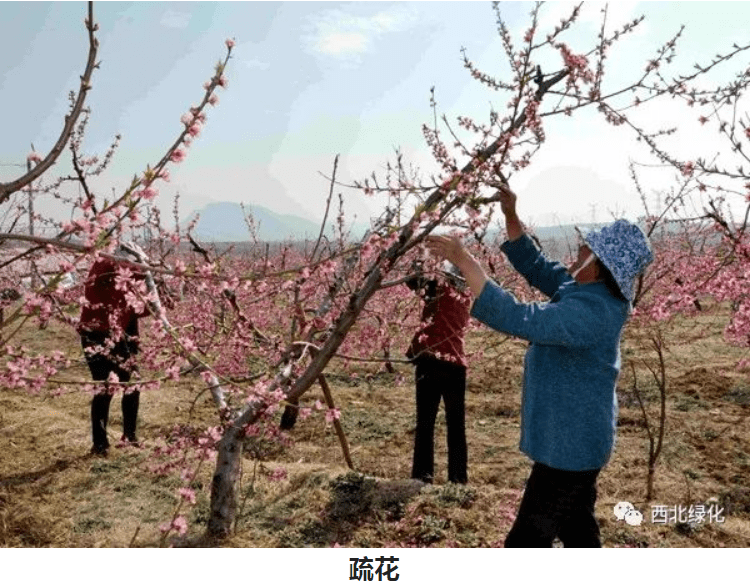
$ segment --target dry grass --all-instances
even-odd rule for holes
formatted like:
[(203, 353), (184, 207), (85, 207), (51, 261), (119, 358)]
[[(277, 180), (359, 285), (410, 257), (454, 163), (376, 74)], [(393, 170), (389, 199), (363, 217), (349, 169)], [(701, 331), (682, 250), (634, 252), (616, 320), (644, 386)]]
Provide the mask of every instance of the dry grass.
[[(525, 343), (510, 340), (470, 371), (467, 403), (470, 485), (457, 486), (444, 483), (446, 454), (443, 414), (439, 415), (436, 436), (437, 485), (426, 487), (409, 480), (414, 422), (412, 371), (408, 366), (396, 366), (402, 376), (361, 372), (356, 379), (340, 370), (331, 372), (329, 379), (359, 474), (348, 474), (333, 430), (318, 416), (297, 423), (290, 449), (266, 453), (264, 462), (246, 457), (240, 490), (242, 501), (235, 532), (223, 545), (251, 547), (386, 546), (500, 546), (511, 524), (531, 464), (518, 450), (521, 367)], [(750, 543), (750, 491), (744, 487), (750, 464), (749, 443), (750, 381), (734, 367), (740, 352), (721, 341), (722, 316), (707, 314), (699, 319), (675, 324), (667, 333), (669, 382), (666, 441), (657, 472), (655, 502), (645, 502), (647, 441), (642, 416), (632, 395), (632, 376), (625, 367), (620, 382), (620, 427), (615, 455), (600, 477), (597, 509), (604, 546), (693, 547), (747, 547)], [(214, 425), (218, 421), (207, 394), (199, 395), (198, 380), (142, 395), (139, 431), (146, 448), (113, 449), (107, 459), (89, 457), (88, 396), (73, 392), (54, 398), (3, 389), (0, 399), (0, 547), (112, 547), (161, 545), (159, 525), (170, 519), (177, 503), (178, 476), (157, 476), (148, 470), (151, 450), (158, 437), (175, 424)], [(652, 524), (649, 504), (686, 505), (703, 503), (716, 496), (725, 507), (726, 522), (693, 526)], [(190, 510), (190, 539), (175, 543), (200, 545), (208, 511), (209, 463), (191, 484), (198, 492), (197, 504)], [(77, 336), (53, 327), (44, 331), (26, 330), (24, 342), (41, 350), (66, 347), (77, 355)], [(612, 509), (616, 502), (628, 500), (644, 513), (644, 523), (637, 528), (616, 521)], [(651, 358), (647, 348), (631, 329), (624, 342), (624, 362)], [(641, 366), (638, 376), (650, 412), (657, 413), (657, 394)], [(119, 435), (121, 420), (118, 398), (114, 400), (109, 424), (113, 442)], [(286, 481), (268, 481), (267, 472), (281, 466), (289, 472)], [(74, 377), (87, 375), (81, 360), (68, 374)], [(305, 400), (322, 399), (319, 389), (312, 389)], [(478, 333), (470, 342), (485, 342), (487, 333)]]

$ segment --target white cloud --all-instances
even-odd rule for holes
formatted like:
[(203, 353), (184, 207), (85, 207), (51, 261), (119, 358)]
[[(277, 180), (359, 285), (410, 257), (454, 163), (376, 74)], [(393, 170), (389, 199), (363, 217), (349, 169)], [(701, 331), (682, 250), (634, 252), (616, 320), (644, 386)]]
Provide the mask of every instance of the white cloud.
[(168, 28), (183, 29), (187, 27), (191, 19), (192, 14), (184, 12), (179, 12), (168, 10), (161, 17), (160, 24)]
[(305, 38), (307, 50), (318, 55), (348, 59), (357, 58), (369, 50), (377, 39), (386, 34), (408, 30), (416, 21), (416, 14), (412, 9), (399, 6), (395, 6), (391, 9), (366, 17), (353, 16), (338, 10), (332, 10), (312, 17), (310, 24), (314, 31)]
[(332, 32), (319, 38), (316, 47), (319, 52), (330, 55), (340, 55), (356, 53), (362, 53), (366, 51), (370, 42), (369, 38), (364, 34), (360, 32)]
[(251, 69), (266, 70), (270, 67), (270, 63), (253, 58), (251, 59), (246, 59), (241, 62), (246, 66)]

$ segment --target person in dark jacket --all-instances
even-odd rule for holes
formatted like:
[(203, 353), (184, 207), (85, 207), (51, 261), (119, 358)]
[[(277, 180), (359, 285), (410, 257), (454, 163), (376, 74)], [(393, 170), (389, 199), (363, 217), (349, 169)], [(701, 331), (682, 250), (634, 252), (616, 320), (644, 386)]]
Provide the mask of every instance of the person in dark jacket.
[(434, 477), (434, 428), (441, 397), (444, 402), (448, 451), (448, 481), (456, 483), (467, 483), (467, 447), (465, 429), (466, 360), (464, 350), (464, 334), (469, 318), (470, 297), (465, 290), (465, 283), (454, 266), (443, 273), (441, 278), (428, 278), (420, 273), (406, 281), (409, 288), (420, 293), (424, 301), (420, 328), (416, 333), (407, 352), (407, 356), (415, 366), (416, 398), (416, 423), (412, 477), (432, 484)]
[[(149, 314), (146, 302), (137, 310), (128, 302), (126, 294), (133, 282), (142, 281), (145, 275), (133, 266), (118, 264), (134, 273), (130, 286), (117, 282), (118, 263), (108, 258), (100, 257), (92, 266), (85, 282), (84, 294), (85, 300), (79, 320), (78, 329), (84, 354), (93, 379), (103, 383), (103, 389), (92, 398), (91, 407), (92, 439), (92, 454), (106, 456), (110, 445), (107, 436), (107, 427), (110, 403), (116, 386), (111, 385), (112, 380), (127, 384), (138, 371), (134, 359), (139, 349), (138, 319)], [(140, 393), (138, 389), (125, 386), (122, 401), (123, 429), (122, 441), (137, 445), (136, 428)]]
[(516, 520), (505, 542), (505, 547), (550, 547), (557, 536), (566, 547), (600, 547), (599, 530), (594, 511), (597, 476), (611, 455), (615, 440), (617, 403), (616, 383), (620, 368), (620, 338), (634, 299), (634, 283), (654, 257), (647, 236), (638, 226), (622, 219), (583, 235), (577, 258), (569, 268), (546, 259), (525, 231), (515, 211), (516, 195), (505, 185), (500, 190), (502, 211), (505, 215), (508, 240), (501, 246), (513, 266), (529, 283), (550, 298), (548, 302), (522, 303), (488, 278), (481, 266), (463, 247), (459, 239), (440, 235), (428, 238), (428, 248), (459, 266), (475, 298), (470, 315), (496, 330), (530, 341), (525, 358), (521, 415), (521, 450), (534, 462)]

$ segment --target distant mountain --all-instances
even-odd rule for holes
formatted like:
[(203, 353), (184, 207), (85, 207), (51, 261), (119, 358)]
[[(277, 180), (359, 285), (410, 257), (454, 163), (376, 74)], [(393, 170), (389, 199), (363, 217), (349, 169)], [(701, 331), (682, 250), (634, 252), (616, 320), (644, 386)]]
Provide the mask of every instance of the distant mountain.
[(585, 233), (587, 230), (598, 229), (607, 223), (575, 223), (577, 224), (556, 225), (550, 226), (534, 227), (534, 232), (539, 239), (543, 241), (547, 240), (561, 242), (571, 241), (576, 242), (577, 238), (576, 227)]
[[(200, 216), (194, 231), (194, 236), (198, 241), (217, 242), (233, 242), (246, 241), (250, 238), (248, 226), (244, 219), (245, 215), (242, 208), (238, 203), (224, 202), (210, 203), (201, 210), (193, 213), (183, 225), (193, 220), (196, 215)], [(246, 205), (245, 210), (252, 213), (255, 225), (258, 229), (258, 238), (263, 241), (282, 241), (290, 238), (295, 239), (316, 238), (320, 230), (320, 224), (305, 218), (293, 215), (284, 215), (276, 213), (262, 206)]]
[[(210, 203), (201, 210), (191, 214), (184, 226), (199, 213), (200, 217), (193, 233), (198, 241), (215, 242), (241, 242), (249, 240), (249, 233), (242, 208), (238, 203), (224, 202)], [(255, 205), (251, 206), (246, 205), (245, 210), (252, 212), (255, 224), (258, 228), (258, 237), (261, 241), (272, 242), (291, 239), (300, 240), (317, 238), (321, 224), (301, 216), (276, 213), (265, 207)], [(574, 224), (550, 226), (534, 227), (534, 232), (543, 245), (548, 244), (554, 249), (559, 249), (563, 252), (576, 247), (577, 241)], [(356, 223), (350, 236), (357, 238), (362, 236), (367, 227), (365, 224)], [(601, 227), (602, 223), (582, 223), (576, 225), (583, 230)], [(498, 230), (493, 228), (489, 230), (489, 240), (498, 235)], [(330, 217), (325, 232), (330, 237), (331, 229)]]

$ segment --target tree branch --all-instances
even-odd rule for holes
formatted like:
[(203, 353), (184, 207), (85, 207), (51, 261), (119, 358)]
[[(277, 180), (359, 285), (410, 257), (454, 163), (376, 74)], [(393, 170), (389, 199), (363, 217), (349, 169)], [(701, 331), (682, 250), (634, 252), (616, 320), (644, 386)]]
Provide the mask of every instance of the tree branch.
[(0, 183), (0, 204), (5, 203), (13, 193), (23, 188), (44, 174), (55, 162), (62, 152), (73, 131), (77, 120), (83, 110), (84, 103), (88, 92), (91, 88), (90, 81), (93, 71), (97, 67), (96, 58), (99, 43), (94, 34), (99, 25), (93, 22), (93, 2), (88, 2), (88, 17), (85, 21), (89, 39), (89, 53), (86, 68), (81, 78), (81, 82), (76, 100), (70, 112), (65, 119), (65, 124), (60, 136), (52, 149), (45, 158), (21, 177), (9, 183)]

